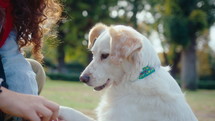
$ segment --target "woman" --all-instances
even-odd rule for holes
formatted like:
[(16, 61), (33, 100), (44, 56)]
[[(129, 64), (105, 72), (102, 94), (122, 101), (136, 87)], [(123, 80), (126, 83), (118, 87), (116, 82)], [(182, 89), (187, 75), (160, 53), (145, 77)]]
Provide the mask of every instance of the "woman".
[[(51, 27), (59, 20), (61, 13), (61, 6), (57, 0), (0, 0), (0, 55), (2, 59), (2, 62), (9, 91), (3, 87), (3, 91), (0, 95), (4, 95), (5, 93), (12, 94), (10, 90), (21, 93), (34, 95), (38, 95), (38, 89), (35, 74), (32, 69), (31, 66), (21, 53), (20, 50), (23, 47), (30, 45), (32, 46), (32, 53), (37, 60), (40, 61), (42, 60), (43, 56), (41, 52), (42, 44), (42, 39), (44, 35), (48, 33)], [(37, 117), (46, 117), (42, 115), (44, 113), (37, 113)], [(19, 94), (18, 94), (20, 96), (24, 96)]]

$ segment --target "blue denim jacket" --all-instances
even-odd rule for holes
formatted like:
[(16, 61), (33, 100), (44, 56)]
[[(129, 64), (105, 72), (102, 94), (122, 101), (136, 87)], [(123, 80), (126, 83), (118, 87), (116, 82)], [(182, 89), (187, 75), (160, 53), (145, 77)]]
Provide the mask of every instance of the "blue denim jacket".
[(12, 90), (16, 92), (27, 94), (31, 94), (36, 95), (38, 94), (38, 88), (36, 80), (36, 76), (32, 69), (31, 65), (30, 64), (19, 51), (18, 46), (16, 39), (16, 33), (17, 32), (14, 31), (10, 32), (9, 36), (6, 41), (4, 45), (0, 48), (0, 54), (2, 58), (2, 62), (5, 73), (6, 81), (8, 85), (8, 89)]

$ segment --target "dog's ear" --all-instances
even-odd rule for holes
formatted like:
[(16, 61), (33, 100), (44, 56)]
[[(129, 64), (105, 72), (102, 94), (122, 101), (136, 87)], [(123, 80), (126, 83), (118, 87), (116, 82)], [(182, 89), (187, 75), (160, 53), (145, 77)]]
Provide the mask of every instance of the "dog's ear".
[(107, 26), (101, 23), (96, 24), (91, 30), (90, 30), (88, 38), (89, 39), (88, 46), (89, 49), (92, 48), (93, 45), (95, 41), (102, 32), (106, 30)]
[(119, 64), (122, 60), (128, 58), (128, 57), (142, 48), (142, 46), (140, 38), (138, 38), (136, 34), (128, 30), (117, 30), (112, 27), (109, 28), (110, 38), (111, 36), (110, 45), (110, 52), (111, 62), (112, 60), (115, 64)]

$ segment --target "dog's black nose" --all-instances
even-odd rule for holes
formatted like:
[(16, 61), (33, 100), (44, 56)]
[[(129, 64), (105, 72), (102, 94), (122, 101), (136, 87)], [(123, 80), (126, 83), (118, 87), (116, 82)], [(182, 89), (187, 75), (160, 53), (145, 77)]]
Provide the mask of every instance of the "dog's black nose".
[(79, 78), (81, 82), (88, 83), (90, 81), (90, 77), (87, 75), (82, 75), (84, 76), (80, 76), (80, 78)]

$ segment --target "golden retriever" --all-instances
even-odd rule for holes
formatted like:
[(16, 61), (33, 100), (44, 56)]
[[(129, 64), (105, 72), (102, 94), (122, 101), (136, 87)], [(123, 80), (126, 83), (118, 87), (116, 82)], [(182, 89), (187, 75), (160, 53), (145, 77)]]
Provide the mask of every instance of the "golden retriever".
[[(92, 87), (97, 91), (103, 90), (105, 91), (97, 110), (97, 121), (198, 121), (186, 101), (184, 95), (174, 78), (169, 73), (167, 68), (161, 66), (161, 63), (157, 54), (147, 38), (131, 27), (121, 25), (107, 26), (101, 23), (94, 26), (89, 33), (89, 42), (88, 46), (93, 54), (93, 59), (80, 76), (80, 81), (81, 81)], [(95, 120), (87, 116), (82, 113), (71, 108), (61, 107), (60, 116), (67, 121), (93, 121)]]

